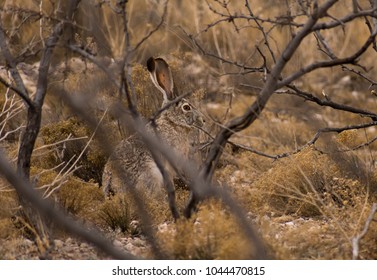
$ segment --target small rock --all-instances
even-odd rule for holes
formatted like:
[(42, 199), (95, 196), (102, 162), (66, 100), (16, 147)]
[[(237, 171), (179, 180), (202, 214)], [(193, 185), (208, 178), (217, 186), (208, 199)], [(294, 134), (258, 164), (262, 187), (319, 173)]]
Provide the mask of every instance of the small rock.
[(133, 244), (129, 243), (127, 245), (126, 243), (125, 249), (130, 252), (133, 252), (135, 248), (135, 246)]
[(123, 247), (123, 246), (122, 242), (118, 240), (114, 240), (113, 243), (113, 244), (115, 247), (119, 247), (119, 248)]
[(54, 239), (54, 244), (57, 249), (58, 247), (58, 249), (63, 247), (64, 246), (64, 242), (61, 240), (56, 239), (55, 241)]

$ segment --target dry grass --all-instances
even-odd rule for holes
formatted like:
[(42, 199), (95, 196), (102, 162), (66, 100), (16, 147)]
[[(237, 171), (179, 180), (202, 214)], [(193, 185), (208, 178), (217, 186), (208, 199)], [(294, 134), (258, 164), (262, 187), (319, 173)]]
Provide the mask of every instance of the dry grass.
[(214, 201), (210, 201), (203, 204), (193, 218), (186, 220), (180, 220), (175, 224), (166, 225), (161, 225), (159, 231), (159, 239), (161, 243), (161, 247), (164, 248), (166, 254), (173, 259), (247, 259), (251, 257), (250, 253), (251, 249), (247, 239), (239, 230), (234, 217), (222, 208), (220, 204)]
[(0, 178), (0, 205), (2, 205), (0, 212), (0, 239), (4, 240), (9, 239), (15, 238), (19, 236), (19, 230), (15, 227), (14, 222), (14, 217), (16, 214), (19, 206), (19, 202), (16, 195), (14, 191), (10, 186), (6, 184), (2, 178)]
[(119, 228), (123, 233), (129, 231), (131, 227), (131, 223), (130, 204), (125, 196), (120, 194), (110, 200), (107, 200), (102, 206), (100, 210), (99, 216), (106, 224), (108, 226), (114, 231)]
[[(362, 230), (372, 204), (376, 201), (377, 179), (375, 162), (377, 143), (355, 150), (358, 146), (376, 137), (376, 130), (372, 128), (322, 136), (317, 144), (287, 158), (272, 160), (241, 149), (226, 147), (216, 175), (217, 183), (228, 185), (234, 197), (239, 201), (250, 218), (258, 227), (271, 255), (279, 259), (348, 259), (352, 257), (351, 239)], [(82, 96), (89, 100), (86, 110), (99, 119), (104, 116), (102, 123), (107, 132), (106, 137), (115, 144), (131, 132), (120, 128), (117, 119), (109, 108), (114, 101), (127, 105), (123, 97), (119, 97), (118, 90), (102, 72), (89, 63), (79, 64), (79, 68), (62, 73), (61, 66), (69, 66), (64, 48), (59, 48), (52, 66), (51, 83), (44, 108), (43, 125), (33, 157), (32, 172), (38, 186), (58, 187), (52, 196), (67, 211), (108, 231), (129, 235), (142, 234), (140, 227), (133, 227), (133, 221), (141, 219), (134, 204), (126, 194), (106, 201), (99, 187), (106, 158), (98, 141), (92, 140), (77, 164), (80, 168), (64, 177), (58, 173), (64, 170), (63, 165), (81, 154), (93, 133), (54, 93), (64, 90), (73, 96)], [(205, 1), (188, 1), (170, 0), (166, 24), (133, 54), (132, 78), (137, 98), (137, 107), (142, 115), (148, 117), (160, 106), (161, 96), (151, 82), (144, 65), (149, 56), (163, 55), (172, 67), (176, 88), (180, 93), (193, 92), (192, 98), (211, 119), (222, 122), (239, 115), (253, 102), (258, 91), (241, 85), (261, 86), (263, 74), (238, 75), (239, 68), (198, 54), (192, 42), (178, 26), (193, 34), (201, 33), (196, 37), (208, 52), (254, 66), (259, 66), (262, 60), (258, 53), (250, 50), (256, 45), (266, 53), (263, 37), (252, 22), (225, 22), (204, 32), (208, 24), (220, 18), (209, 10)], [(173, 223), (167, 203), (150, 199), (141, 193), (158, 235), (158, 241), (169, 257), (177, 259), (239, 259), (250, 258), (250, 246), (230, 213), (220, 204), (214, 201), (204, 202), (193, 218)], [(309, 141), (319, 128), (341, 126), (364, 122), (359, 116), (313, 105), (291, 96), (275, 94), (257, 121), (249, 128), (233, 136), (232, 141), (272, 155), (292, 151)], [(125, 50), (122, 22), (111, 10), (103, 6), (103, 11), (87, 6), (80, 10), (78, 26), (94, 26), (95, 33), (89, 35), (86, 27), (78, 31), (75, 41), (85, 45), (107, 63), (108, 69), (115, 77), (118, 73), (109, 61), (121, 57)], [(368, 83), (349, 72), (331, 68), (318, 71), (297, 82), (299, 86), (321, 98), (323, 89), (331, 100), (369, 110), (375, 110), (377, 99), (369, 94)], [(25, 11), (21, 13), (5, 13), (2, 19), (15, 54), (20, 53), (27, 44), (34, 51), (42, 46), (39, 36), (42, 23), (42, 37), (50, 31), (51, 21), (37, 21)], [(14, 240), (14, 245), (0, 249), (0, 258), (22, 258), (19, 253), (27, 246), (20, 240), (21, 230), (13, 225), (18, 203), (14, 192), (0, 187), (0, 240)], [(157, 5), (154, 0), (130, 1), (128, 8), (131, 44), (138, 42), (159, 20), (162, 5)], [(368, 32), (364, 22), (359, 20), (346, 27), (323, 33), (339, 57), (351, 54), (363, 43)], [(284, 71), (285, 76), (313, 61), (327, 58), (317, 48), (316, 39), (312, 36), (307, 38)], [(377, 224), (373, 221), (367, 234), (360, 242), (360, 258), (377, 259)], [(272, 18), (286, 13), (284, 5), (277, 7), (274, 1), (258, 1), (252, 3), (258, 16)], [(292, 35), (287, 27), (270, 29), (271, 48), (279, 55)], [(16, 157), (19, 135), (15, 134), (0, 143), (12, 160)], [(376, 53), (368, 52), (359, 62), (371, 70), (368, 75), (375, 76)], [(13, 5), (39, 12), (38, 1), (17, 1), (2, 1), (6, 6)], [(23, 112), (6, 122), (6, 130), (11, 130), (26, 123)], [(183, 210), (189, 191), (177, 186), (177, 202), (179, 210)], [(350, 9), (349, 1), (339, 1), (332, 16), (341, 15)], [(42, 13), (54, 17), (53, 1), (43, 0)], [(229, 11), (245, 12), (243, 1), (230, 1)], [(24, 60), (32, 64), (40, 58), (39, 53)], [(4, 95), (0, 93), (0, 108), (6, 107)], [(209, 1), (212, 7), (222, 11), (217, 1)], [(23, 20), (27, 20), (18, 30), (12, 29)], [(80, 138), (55, 145), (69, 137)], [(289, 1), (293, 12), (297, 9), (293, 1)], [(6, 92), (5, 86), (0, 85), (0, 92)], [(272, 63), (271, 57), (267, 57), (268, 63)], [(151, 24), (145, 24), (146, 17)]]

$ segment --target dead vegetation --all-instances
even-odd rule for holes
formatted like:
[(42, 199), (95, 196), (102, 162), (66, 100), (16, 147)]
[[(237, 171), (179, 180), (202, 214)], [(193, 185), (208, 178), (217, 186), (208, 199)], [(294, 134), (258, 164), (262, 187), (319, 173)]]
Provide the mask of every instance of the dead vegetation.
[[(353, 240), (362, 233), (371, 214), (372, 218), (365, 234), (358, 239), (357, 259), (377, 259), (377, 227), (372, 210), (377, 198), (376, 154), (377, 150), (375, 124), (366, 127), (322, 132), (317, 140), (311, 141), (320, 129), (352, 126), (367, 123), (369, 116), (320, 105), (314, 101), (334, 102), (375, 113), (377, 97), (372, 94), (376, 54), (370, 47), (357, 63), (363, 67), (325, 68), (297, 79), (294, 83), (300, 91), (288, 87), (275, 93), (253, 125), (232, 135), (223, 150), (213, 181), (228, 191), (245, 212), (248, 223), (254, 226), (266, 245), (268, 257), (280, 259), (355, 259)], [(115, 104), (127, 107), (130, 103), (109, 78), (108, 73), (118, 82), (119, 70), (110, 58), (120, 60), (127, 47), (120, 34), (122, 30), (107, 5), (99, 16), (114, 27), (100, 26), (97, 33), (88, 35), (85, 30), (78, 29), (75, 40), (90, 54), (103, 61), (107, 74), (89, 59), (78, 59), (78, 53), (65, 54), (65, 47), (59, 45), (51, 69), (51, 76), (43, 109), (42, 127), (37, 139), (31, 163), (31, 179), (41, 196), (52, 201), (73, 217), (84, 220), (89, 227), (96, 226), (113, 241), (120, 238), (141, 239), (141, 256), (155, 258), (157, 248), (163, 257), (174, 259), (246, 259), (255, 257), (256, 250), (238, 224), (237, 216), (227, 206), (215, 199), (201, 201), (197, 212), (189, 219), (180, 219), (174, 224), (167, 202), (151, 200), (146, 193), (139, 194), (151, 223), (146, 225), (135, 201), (123, 195), (105, 199), (100, 183), (110, 147), (103, 147), (102, 137), (114, 145), (134, 131), (131, 127), (121, 126)], [(290, 4), (280, 9), (270, 1), (253, 1), (253, 9), (266, 30), (261, 33), (258, 26), (235, 18), (214, 23), (224, 18), (224, 8), (228, 16), (244, 10), (245, 2), (209, 1), (176, 1), (169, 3), (164, 25), (135, 50), (130, 64), (132, 85), (137, 98), (136, 107), (141, 115), (148, 118), (160, 107), (161, 99), (144, 67), (147, 56), (163, 55), (172, 67), (175, 84), (180, 94), (190, 93), (208, 120), (210, 137), (203, 137), (201, 151), (205, 159), (209, 141), (231, 120), (242, 115), (257, 100), (266, 78), (266, 69), (275, 63), (273, 57), (260, 55), (271, 53), (279, 55), (300, 26), (280, 24), (288, 12), (303, 11), (296, 1), (286, 1)], [(2, 27), (8, 30), (7, 39), (18, 59), (32, 66), (41, 56), (35, 51), (43, 46), (42, 38), (51, 32), (55, 1), (41, 1), (46, 21), (31, 15), (41, 7), (28, 0), (27, 9), (12, 15), (11, 8), (19, 8), (19, 1), (2, 1)], [(20, 202), (14, 190), (4, 178), (0, 178), (0, 258), (35, 258), (41, 255), (37, 248), (26, 242), (28, 221), (19, 219)], [(26, 124), (26, 111), (21, 98), (0, 82), (0, 145), (14, 166), (16, 160), (22, 132)], [(357, 19), (352, 26), (340, 26), (334, 31), (327, 30), (322, 33), (339, 58), (353, 54), (369, 35), (365, 22)], [(154, 25), (160, 21), (161, 7), (152, 1), (131, 1), (127, 7), (132, 45), (136, 44), (146, 32), (144, 21), (146, 15), (137, 11), (148, 11), (147, 16)], [(305, 38), (282, 73), (284, 77), (306, 65), (328, 57), (320, 38), (313, 35)], [(182, 212), (189, 198), (189, 187), (183, 182), (176, 181), (177, 208)], [(97, 119), (98, 130), (70, 107), (64, 94), (86, 107), (80, 109)], [(52, 237), (58, 245), (69, 236), (68, 232), (53, 229)], [(78, 25), (85, 25), (89, 15), (99, 10), (83, 9), (80, 13)], [(350, 8), (340, 1), (332, 16), (340, 17)], [(61, 246), (57, 245), (44, 257), (60, 258)], [(305, 19), (304, 13), (294, 19), (297, 25), (302, 24)], [(367, 69), (367, 79), (355, 72)], [(149, 226), (154, 234), (154, 243), (149, 240)], [(83, 257), (77, 252), (69, 258), (78, 259)], [(6, 66), (4, 57), (0, 57), (1, 67)], [(368, 1), (355, 1), (366, 7)], [(106, 258), (99, 254), (87, 258)], [(23, 20), (28, 23), (14, 29)], [(250, 53), (251, 45), (259, 48)], [(76, 59), (75, 67), (68, 65)], [(266, 35), (271, 45), (265, 44)], [(22, 57), (23, 50), (30, 56)], [(147, 5), (155, 5), (156, 11)]]

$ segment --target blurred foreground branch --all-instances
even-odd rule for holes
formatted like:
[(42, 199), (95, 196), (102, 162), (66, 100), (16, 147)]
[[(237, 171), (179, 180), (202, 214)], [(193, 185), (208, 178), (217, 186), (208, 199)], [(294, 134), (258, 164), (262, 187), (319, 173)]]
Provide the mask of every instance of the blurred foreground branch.
[(78, 237), (85, 240), (94, 245), (110, 256), (117, 259), (135, 259), (136, 257), (130, 254), (121, 251), (113, 246), (109, 240), (103, 237), (101, 233), (92, 229), (93, 230), (87, 230), (83, 224), (75, 220), (71, 217), (56, 209), (54, 205), (47, 200), (41, 198), (41, 196), (35, 191), (33, 186), (26, 180), (16, 174), (13, 169), (8, 160), (3, 153), (0, 153), (0, 172), (12, 186), (16, 189), (17, 193), (21, 196), (33, 206), (34, 212), (40, 213), (43, 217), (52, 221), (57, 226), (74, 234)]

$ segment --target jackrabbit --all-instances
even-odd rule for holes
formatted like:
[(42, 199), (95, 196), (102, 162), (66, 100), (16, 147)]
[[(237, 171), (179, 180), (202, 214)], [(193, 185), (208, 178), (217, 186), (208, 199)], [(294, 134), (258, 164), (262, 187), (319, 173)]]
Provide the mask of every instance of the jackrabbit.
[[(164, 179), (162, 174), (151, 154), (139, 136), (135, 134), (120, 142), (116, 147), (105, 166), (102, 181), (105, 194), (109, 195), (121, 192), (126, 192), (128, 187), (143, 188), (154, 194), (161, 193), (164, 189)], [(180, 153), (184, 157), (188, 158), (190, 153), (193, 149), (193, 144), (198, 131), (196, 127), (202, 127), (204, 122), (202, 115), (194, 106), (185, 99), (181, 99), (180, 101), (164, 110), (156, 121), (156, 127), (155, 131), (163, 141)], [(147, 62), (147, 68), (153, 83), (163, 95), (162, 107), (177, 97), (173, 91), (173, 83), (172, 74), (168, 64), (164, 59), (150, 57)], [(167, 177), (172, 186), (174, 176), (176, 175), (172, 167), (167, 164), (163, 159), (159, 159), (163, 167), (167, 174)], [(154, 131), (150, 124), (146, 127), (150, 132)], [(128, 185), (123, 180), (127, 180)]]

